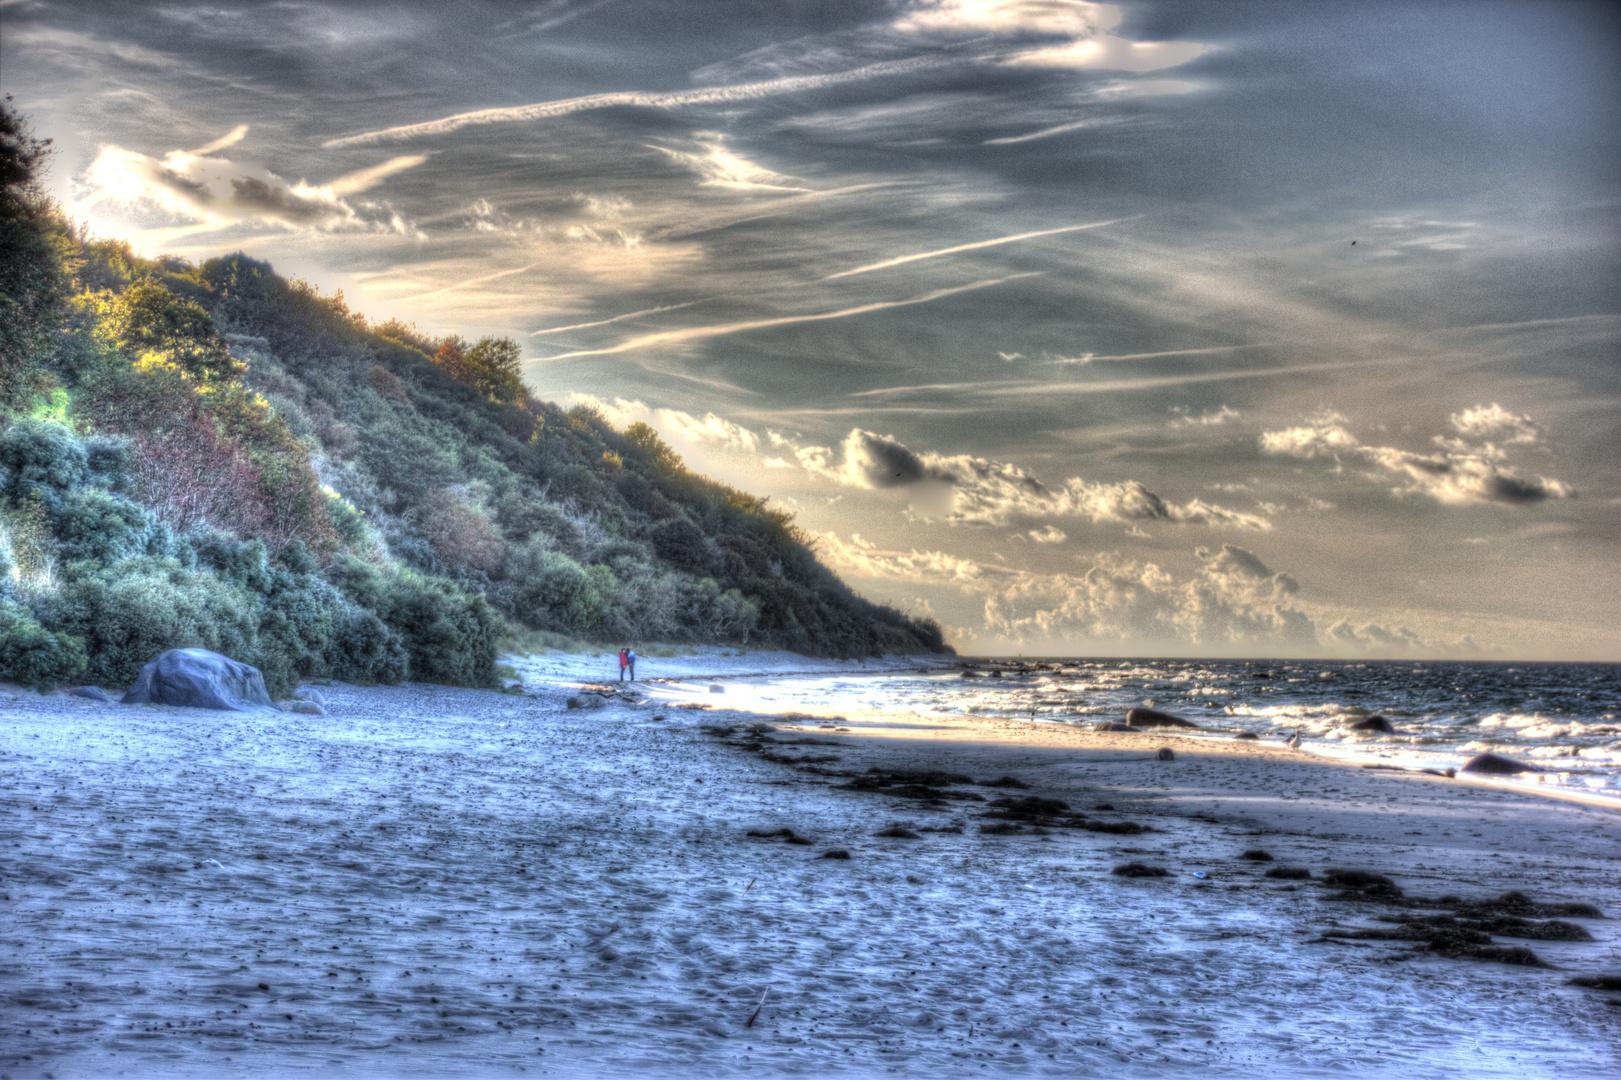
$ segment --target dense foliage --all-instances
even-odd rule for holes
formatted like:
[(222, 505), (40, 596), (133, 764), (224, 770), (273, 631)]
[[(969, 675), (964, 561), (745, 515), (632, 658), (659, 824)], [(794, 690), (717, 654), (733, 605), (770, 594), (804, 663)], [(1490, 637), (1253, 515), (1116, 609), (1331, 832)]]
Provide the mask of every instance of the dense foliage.
[(754, 497), (692, 473), (646, 424), (618, 432), (597, 413), (532, 400), (519, 377), (519, 348), (507, 338), (433, 338), (397, 321), (373, 325), (345, 304), (240, 253), (201, 264), (140, 258), (125, 243), (94, 239), (73, 228), (40, 192), (36, 178), (49, 149), (7, 105), (0, 110), (0, 679), (42, 686), (78, 679), (122, 686), (162, 648), (203, 645), (260, 667), (278, 695), (305, 677), (490, 685), (499, 638), (522, 627), (600, 641), (754, 642), (837, 656), (944, 649), (937, 626), (861, 600), (820, 564), (790, 518)]

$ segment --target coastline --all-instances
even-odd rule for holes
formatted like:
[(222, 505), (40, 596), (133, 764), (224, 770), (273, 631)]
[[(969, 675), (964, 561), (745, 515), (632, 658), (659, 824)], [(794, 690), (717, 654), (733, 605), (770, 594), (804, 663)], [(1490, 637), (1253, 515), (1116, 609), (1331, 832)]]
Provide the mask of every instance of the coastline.
[[(759, 717), (714, 694), (705, 708), (673, 708), (659, 684), (592, 710), (565, 707), (601, 670), (554, 656), (551, 672), (527, 671), (523, 696), (429, 686), (323, 687), (332, 715), (264, 717), (112, 706), (59, 696), (0, 695), (2, 892), (13, 916), (0, 944), (0, 1070), (9, 1075), (460, 1075), (1118, 1075), (1370, 1073), (1395, 1076), (1603, 1075), (1615, 1069), (1621, 1012), (1571, 976), (1617, 972), (1621, 813), (1516, 789), (1350, 765), (1265, 744), (991, 719)], [(1411, 942), (1327, 939), (1403, 910), (1370, 901), (1336, 901), (1320, 881), (1331, 866), (1386, 873), (1410, 896), (1529, 894), (1536, 900), (1596, 903), (1610, 919), (1575, 919), (1596, 941), (1521, 941), (1554, 969), (1414, 953)], [(1057, 798), (1092, 821), (1147, 826), (1140, 834), (985, 818), (992, 799)], [(1018, 780), (1025, 789), (953, 783), (940, 800), (847, 784), (900, 769)], [(692, 680), (710, 660), (698, 655), (640, 671)], [(1167, 870), (1164, 878), (1123, 879), (1110, 871), (1131, 860)], [(1309, 868), (1308, 881), (1265, 878), (1268, 866)], [(918, 838), (873, 835), (897, 824)]]

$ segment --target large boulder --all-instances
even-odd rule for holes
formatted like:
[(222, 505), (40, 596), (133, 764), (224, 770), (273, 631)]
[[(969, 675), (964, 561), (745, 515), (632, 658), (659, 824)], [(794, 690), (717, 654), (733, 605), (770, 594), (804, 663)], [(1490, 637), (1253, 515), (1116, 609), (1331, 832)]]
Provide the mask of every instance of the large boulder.
[(1138, 728), (1157, 727), (1199, 728), (1198, 724), (1181, 717), (1149, 708), (1137, 707), (1130, 709), (1125, 719), (1127, 724)]
[(145, 666), (122, 700), (123, 704), (158, 704), (243, 712), (275, 711), (268, 694), (262, 674), (258, 669), (205, 649), (176, 649), (164, 652)]

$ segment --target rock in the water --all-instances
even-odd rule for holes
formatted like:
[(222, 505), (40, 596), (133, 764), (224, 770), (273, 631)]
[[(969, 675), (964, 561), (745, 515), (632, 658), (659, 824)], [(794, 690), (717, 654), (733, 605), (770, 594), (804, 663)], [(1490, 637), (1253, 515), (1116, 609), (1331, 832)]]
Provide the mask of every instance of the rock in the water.
[(1162, 747), (1157, 752), (1157, 760), (1164, 761), (1171, 761), (1176, 759), (1174, 753), (1169, 747)]
[(115, 700), (104, 690), (98, 686), (89, 685), (70, 688), (65, 692), (70, 695), (104, 703), (111, 703)]
[(321, 704), (311, 700), (296, 700), (286, 703), (285, 712), (317, 716), (326, 716), (327, 712)]
[(1199, 728), (1197, 724), (1184, 718), (1149, 708), (1138, 707), (1130, 709), (1126, 717), (1126, 724), (1137, 727), (1168, 727)]
[(294, 691), (294, 697), (299, 700), (312, 702), (324, 708), (326, 704), (324, 697), (318, 690), (308, 687), (302, 687)]
[(245, 712), (274, 711), (262, 674), (258, 669), (205, 649), (177, 649), (164, 652), (145, 666), (122, 700), (123, 704), (157, 704)]
[(1115, 722), (1101, 722), (1094, 725), (1094, 730), (1105, 732), (1140, 732), (1145, 729), (1127, 724)]
[(1381, 715), (1375, 715), (1358, 721), (1348, 726), (1351, 731), (1370, 731), (1388, 734), (1397, 733), (1394, 725), (1385, 717)]
[(1542, 772), (1541, 768), (1527, 764), (1493, 753), (1482, 753), (1473, 758), (1462, 767), (1461, 771), (1491, 775), (1511, 775), (1524, 772)]
[(1242, 732), (1234, 736), (1235, 740), (1244, 741), (1252, 741), (1259, 740), (1259, 735), (1253, 732)]

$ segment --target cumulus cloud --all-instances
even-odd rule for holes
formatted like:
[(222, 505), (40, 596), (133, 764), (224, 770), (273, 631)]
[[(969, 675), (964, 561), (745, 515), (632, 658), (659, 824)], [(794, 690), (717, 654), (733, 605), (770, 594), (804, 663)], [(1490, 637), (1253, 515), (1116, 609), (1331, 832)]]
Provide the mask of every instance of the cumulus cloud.
[(1264, 451), (1304, 459), (1353, 457), (1369, 463), (1398, 481), (1395, 493), (1424, 495), (1446, 504), (1493, 503), (1520, 505), (1576, 496), (1573, 488), (1559, 480), (1541, 476), (1524, 476), (1506, 463), (1507, 453), (1492, 437), (1502, 437), (1504, 446), (1527, 445), (1540, 439), (1540, 430), (1529, 417), (1515, 414), (1494, 403), (1463, 411), (1450, 417), (1453, 428), (1468, 439), (1437, 434), (1432, 441), (1439, 449), (1433, 453), (1420, 453), (1394, 447), (1367, 445), (1350, 432), (1345, 416), (1332, 412), (1318, 413), (1301, 426), (1263, 433), (1259, 440)]
[(1042, 529), (1032, 530), (1027, 534), (1031, 539), (1038, 543), (1049, 544), (1060, 543), (1067, 539), (1067, 534), (1055, 526), (1049, 524)]
[(1263, 516), (1234, 511), (1196, 499), (1182, 505), (1167, 501), (1136, 480), (1100, 484), (1073, 477), (1052, 488), (1018, 466), (965, 455), (946, 456), (935, 453), (917, 453), (893, 437), (855, 428), (842, 442), (839, 453), (825, 446), (800, 447), (795, 451), (804, 469), (845, 485), (874, 489), (938, 485), (933, 493), (945, 495), (947, 522), (1004, 525), (1013, 516), (1087, 518), (1093, 521), (1154, 521), (1212, 525), (1264, 530), (1272, 526)]
[(965, 559), (939, 551), (885, 550), (856, 534), (845, 542), (834, 533), (817, 534), (818, 554), (833, 568), (850, 576), (953, 587), (984, 599), (986, 630), (1004, 638), (1137, 641), (1216, 647), (1264, 644), (1307, 649), (1319, 644), (1314, 622), (1293, 600), (1299, 586), (1288, 574), (1274, 572), (1250, 550), (1232, 545), (1196, 552), (1200, 563), (1192, 575), (1181, 580), (1155, 564), (1105, 554), (1081, 574), (1041, 574)]
[(319, 185), (288, 181), (259, 166), (237, 162), (217, 154), (241, 141), (248, 129), (246, 124), (196, 150), (174, 150), (158, 159), (111, 144), (103, 146), (80, 180), (89, 193), (77, 204), (83, 210), (104, 202), (158, 209), (190, 224), (218, 227), (244, 223), (265, 223), (298, 230), (377, 229), (400, 232), (415, 231), (390, 209), (372, 204), (354, 205), (348, 198), (377, 186), (389, 177), (424, 163), (426, 154), (399, 156)]
[(570, 400), (597, 410), (618, 429), (639, 421), (649, 423), (666, 439), (716, 445), (752, 454), (759, 451), (762, 441), (754, 431), (710, 412), (700, 417), (686, 411), (666, 408), (654, 408), (639, 400), (618, 397), (610, 402), (592, 395), (577, 392), (570, 395)]
[(1003, 63), (1024, 66), (1151, 71), (1183, 64), (1207, 51), (1204, 45), (1191, 42), (1133, 42), (1110, 33), (1124, 18), (1117, 6), (1073, 0), (915, 0), (895, 23), (895, 29), (915, 33), (941, 35), (985, 35), (1031, 41), (1034, 47), (1017, 49)]

